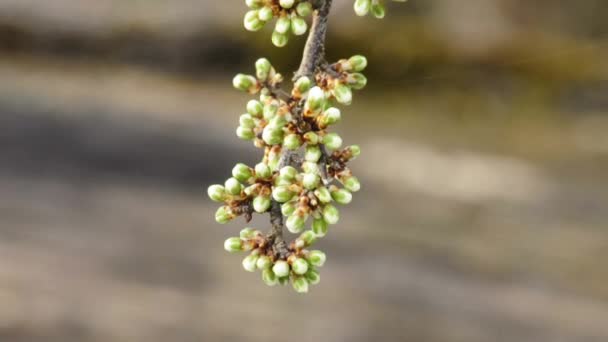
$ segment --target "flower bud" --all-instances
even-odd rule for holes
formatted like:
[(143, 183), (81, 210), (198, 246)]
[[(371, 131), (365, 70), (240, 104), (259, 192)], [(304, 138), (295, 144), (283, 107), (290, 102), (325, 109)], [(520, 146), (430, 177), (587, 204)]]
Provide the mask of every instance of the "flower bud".
[(297, 134), (290, 134), (286, 136), (285, 137), (283, 141), (283, 146), (286, 148), (290, 150), (297, 150), (301, 145), (302, 144), (300, 138)]
[(309, 285), (308, 282), (305, 277), (301, 276), (299, 277), (295, 277), (293, 280), (292, 285), (295, 291), (299, 293), (307, 293), (309, 289)]
[(307, 144), (312, 145), (317, 145), (320, 139), (318, 135), (314, 132), (310, 131), (306, 133), (305, 133), (303, 137)]
[(239, 118), (239, 123), (241, 127), (248, 128), (253, 128), (256, 126), (254, 121), (251, 115), (247, 113), (248, 114), (242, 114)]
[(242, 245), (243, 241), (240, 238), (236, 237), (232, 237), (225, 240), (224, 245), (224, 249), (227, 251), (231, 253), (235, 253), (242, 250)]
[(344, 176), (346, 177), (341, 177), (340, 180), (346, 189), (352, 192), (356, 192), (360, 190), (360, 183), (358, 179), (356, 177), (352, 176)]
[(294, 87), (301, 94), (305, 93), (310, 90), (311, 84), (311, 79), (305, 76), (302, 76), (295, 82)]
[(264, 22), (260, 20), (258, 16), (259, 14), (258, 10), (253, 10), (249, 11), (245, 14), (243, 23), (245, 28), (249, 31), (257, 31), (261, 29), (264, 25)]
[(287, 9), (291, 8), (294, 4), (294, 0), (280, 0), (279, 3), (281, 7)]
[(267, 164), (263, 163), (257, 163), (255, 167), (255, 174), (257, 178), (265, 179), (270, 177), (272, 174), (272, 172)]
[(252, 140), (255, 138), (255, 134), (252, 128), (248, 128), (240, 126), (236, 128), (236, 136), (243, 140)]
[(322, 212), (323, 217), (326, 222), (331, 225), (336, 224), (339, 220), (339, 213), (338, 209), (334, 206), (330, 204), (326, 204)]
[(291, 20), (291, 29), (293, 34), (297, 36), (302, 35), (306, 32), (308, 27), (307, 23), (303, 18), (298, 16), (294, 16)]
[(350, 203), (352, 200), (352, 193), (345, 189), (340, 189), (336, 187), (333, 187), (331, 191), (331, 195), (334, 200), (338, 203), (344, 205)]
[(304, 259), (300, 258), (294, 258), (296, 259), (292, 262), (291, 267), (294, 273), (299, 275), (303, 275), (304, 274), (308, 271), (309, 267), (309, 266), (308, 262)]
[(226, 181), (224, 185), (227, 192), (232, 195), (238, 195), (241, 193), (242, 189), (242, 185), (236, 178), (232, 177), (227, 180)]
[(228, 206), (223, 206), (219, 208), (218, 209), (215, 214), (215, 219), (218, 223), (223, 224), (229, 222), (232, 218), (233, 220), (234, 216)]
[(351, 57), (348, 60), (348, 64), (350, 67), (349, 71), (350, 70), (354, 71), (355, 72), (360, 72), (362, 71), (366, 68), (367, 64), (367, 58), (361, 55), (356, 55)]
[(348, 76), (348, 83), (351, 88), (358, 90), (363, 89), (367, 84), (367, 79), (363, 74), (359, 73), (353, 73)]
[(266, 256), (267, 255), (262, 255), (257, 259), (256, 266), (259, 269), (263, 270), (268, 269), (271, 267), (272, 263), (270, 257)]
[(385, 7), (382, 3), (377, 0), (372, 0), (371, 11), (375, 18), (380, 19), (384, 18), (385, 14)]
[(359, 16), (363, 16), (367, 15), (370, 10), (371, 4), (371, 0), (356, 0), (354, 4), (354, 9), (355, 13)]
[(257, 86), (257, 81), (253, 76), (249, 75), (241, 74), (237, 74), (233, 79), (233, 85), (236, 89), (244, 91), (251, 92), (252, 89)]
[(246, 227), (240, 231), (240, 238), (245, 239), (250, 239), (254, 238), (257, 233), (258, 232), (254, 229), (249, 227)]
[(319, 250), (312, 250), (307, 254), (306, 258), (310, 264), (311, 265), (317, 267), (322, 267), (324, 264), (326, 260), (326, 254), (323, 252)]
[(235, 166), (232, 170), (232, 174), (234, 178), (236, 178), (239, 182), (246, 183), (253, 177), (252, 170), (246, 165), (242, 163), (239, 163), (235, 165)]
[(279, 107), (277, 102), (275, 101), (265, 105), (263, 109), (263, 116), (265, 120), (269, 121), (274, 117), (276, 116)]
[(266, 22), (272, 19), (274, 15), (273, 12), (272, 8), (269, 6), (264, 6), (266, 7), (262, 7), (258, 12), (258, 19), (263, 22)]
[(246, 4), (249, 8), (256, 9), (260, 8), (262, 6), (263, 2), (263, 0), (245, 0)]
[(283, 130), (281, 129), (273, 128), (273, 127), (269, 125), (264, 128), (264, 129), (262, 133), (262, 140), (269, 145), (276, 145), (281, 143), (283, 139)]
[[(287, 44), (289, 40), (289, 36), (285, 33), (281, 33), (275, 30), (272, 35), (271, 38), (272, 43), (277, 47), (283, 47)], [(287, 26), (288, 30), (289, 26)]]
[(243, 267), (246, 271), (250, 272), (254, 272), (257, 268), (256, 263), (257, 265), (258, 256), (253, 254), (244, 258), (242, 262)]
[(253, 207), (255, 211), (259, 213), (263, 213), (267, 211), (270, 208), (271, 204), (271, 200), (269, 197), (265, 196), (258, 196), (253, 199)]
[(262, 272), (262, 279), (265, 284), (269, 286), (273, 286), (277, 285), (278, 281), (278, 279), (274, 272), (270, 269), (264, 269)]
[(304, 248), (310, 246), (315, 243), (317, 238), (316, 237), (315, 233), (312, 231), (308, 230), (301, 234), (295, 241), (296, 248)]
[(319, 172), (319, 167), (317, 163), (316, 162), (308, 161), (304, 161), (302, 164), (302, 168), (305, 173), (314, 173), (318, 174)]
[(341, 113), (339, 109), (334, 107), (330, 107), (319, 117), (319, 121), (321, 125), (321, 126), (325, 127), (336, 123), (340, 121), (341, 117)]
[(339, 149), (342, 145), (342, 139), (338, 134), (334, 133), (328, 133), (330, 134), (326, 134), (323, 138), (323, 144), (330, 150), (335, 150)]
[(326, 221), (322, 218), (318, 219), (314, 219), (312, 225), (312, 231), (314, 232), (317, 237), (324, 237), (327, 233), (328, 229), (328, 225)]
[(271, 71), (272, 67), (272, 66), (268, 59), (264, 58), (261, 58), (256, 61), (255, 65), (256, 69), (256, 75), (259, 80), (263, 82), (266, 81)]
[(257, 118), (261, 118), (262, 116), (263, 110), (263, 106), (259, 101), (255, 100), (250, 100), (247, 104), (247, 112), (253, 117)]
[(292, 233), (297, 233), (301, 232), (304, 228), (305, 223), (307, 218), (307, 215), (298, 215), (298, 213), (295, 213), (288, 217), (285, 224), (288, 230)]
[(299, 16), (304, 17), (305, 17), (309, 16), (312, 12), (312, 5), (309, 1), (305, 1), (299, 3), (296, 8), (296, 12)]
[(304, 275), (310, 285), (317, 285), (320, 281), (320, 275), (318, 271), (314, 269), (310, 268), (308, 272)]
[(281, 205), (281, 211), (284, 216), (289, 216), (293, 215), (296, 210), (297, 201), (290, 201)]
[(350, 153), (351, 157), (352, 155), (351, 159), (353, 159), (359, 156), (361, 152), (360, 147), (357, 145), (352, 145), (347, 148), (349, 153)]
[(306, 147), (305, 156), (305, 160), (310, 162), (314, 162), (314, 163), (318, 162), (322, 154), (321, 149), (316, 145), (311, 145)]
[(314, 193), (318, 200), (322, 203), (328, 203), (332, 201), (332, 198), (330, 192), (326, 187), (322, 186), (322, 187), (317, 188)]
[(225, 200), (226, 194), (225, 189), (223, 186), (219, 185), (215, 184), (217, 185), (211, 185), (208, 189), (207, 191), (208, 195), (213, 201), (218, 202), (222, 202)]
[(293, 181), (296, 177), (298, 173), (298, 172), (294, 167), (290, 166), (286, 166), (282, 168), (281, 169), (279, 172), (280, 177), (282, 177), (286, 179), (291, 180)]
[(306, 103), (307, 108), (314, 113), (318, 113), (321, 111), (325, 101), (325, 93), (320, 87), (316, 86), (309, 90), (308, 97)]
[(278, 277), (280, 278), (288, 276), (290, 271), (290, 267), (287, 261), (282, 260), (278, 260), (274, 265), (272, 268), (273, 273)]
[(336, 99), (336, 101), (337, 101), (342, 104), (349, 105), (352, 103), (352, 91), (350, 87), (346, 85), (342, 84), (338, 84), (331, 90), (332, 94)]
[(290, 189), (286, 186), (278, 186), (273, 188), (272, 195), (275, 200), (280, 203), (284, 203), (287, 202), (292, 199), (295, 194), (289, 190)]
[(268, 125), (269, 126), (270, 126), (273, 128), (278, 128), (276, 129), (282, 128), (287, 124), (287, 120), (285, 115), (275, 115), (270, 121)]
[(315, 189), (318, 185), (320, 181), (320, 178), (318, 174), (314, 173), (305, 173), (302, 178), (302, 184), (306, 189), (310, 190)]

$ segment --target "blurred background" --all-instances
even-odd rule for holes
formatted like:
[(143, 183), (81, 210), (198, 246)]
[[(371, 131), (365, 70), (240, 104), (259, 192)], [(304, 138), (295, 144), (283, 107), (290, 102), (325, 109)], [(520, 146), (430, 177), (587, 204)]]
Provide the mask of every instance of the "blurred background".
[[(256, 163), (261, 153), (235, 137), (234, 129), (249, 97), (232, 89), (231, 77), (238, 72), (253, 72), (253, 61), (266, 55), (284, 75), (290, 75), (300, 61), (303, 37), (278, 50), (270, 44), (270, 26), (260, 33), (246, 33), (241, 24), (246, 8), (241, 1), (175, 0), (0, 0), (0, 341), (468, 341), (608, 341), (608, 195), (608, 2), (601, 0), (568, 1), (564, 0), (411, 0), (404, 4), (389, 3), (386, 20), (355, 17), (351, 0), (336, 0), (330, 21), (327, 52), (329, 61), (359, 53), (369, 56), (368, 85), (343, 112), (344, 120), (337, 128), (347, 144), (360, 143), (364, 154), (351, 166), (364, 185), (352, 204), (342, 209), (342, 220), (318, 246), (329, 254), (320, 284), (304, 297), (287, 288), (267, 288), (258, 276), (241, 270), (241, 256), (225, 254), (222, 242), (245, 225), (241, 219), (224, 227), (213, 222), (216, 205), (206, 197), (206, 186), (224, 181), (237, 161)], [(268, 229), (266, 218), (253, 221), (256, 227)]]

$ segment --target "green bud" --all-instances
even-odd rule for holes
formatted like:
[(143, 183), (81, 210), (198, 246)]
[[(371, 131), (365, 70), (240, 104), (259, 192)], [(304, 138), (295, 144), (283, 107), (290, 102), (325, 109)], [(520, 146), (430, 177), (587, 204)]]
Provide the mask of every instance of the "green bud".
[(352, 200), (352, 193), (345, 189), (340, 189), (336, 187), (332, 189), (331, 194), (332, 198), (338, 203), (344, 205), (350, 203)]
[(320, 87), (316, 86), (309, 90), (308, 97), (306, 101), (306, 105), (308, 109), (314, 113), (318, 113), (321, 111), (325, 101), (325, 93)]
[(256, 266), (258, 258), (258, 256), (256, 255), (249, 255), (243, 259), (242, 264), (244, 269), (249, 272), (253, 272), (256, 270), (257, 266)]
[(261, 118), (262, 116), (263, 110), (263, 106), (259, 101), (255, 100), (250, 100), (247, 104), (247, 112), (253, 117), (257, 118)]
[(263, 213), (267, 211), (270, 208), (271, 204), (271, 200), (269, 197), (263, 196), (258, 196), (253, 199), (253, 207), (255, 211), (259, 213)]
[(318, 267), (322, 267), (324, 264), (326, 260), (326, 254), (323, 252), (319, 250), (311, 250), (306, 257), (309, 263), (313, 266)]
[(306, 133), (305, 133), (303, 137), (305, 142), (310, 145), (316, 145), (318, 144), (320, 139), (318, 135), (314, 132), (310, 131)]
[(258, 10), (253, 10), (249, 11), (245, 14), (243, 23), (245, 28), (249, 31), (257, 31), (261, 29), (264, 25), (264, 22), (260, 20), (258, 16), (259, 14)]
[(297, 258), (292, 262), (291, 267), (292, 269), (295, 274), (301, 275), (305, 274), (308, 270), (309, 266), (308, 262), (304, 259), (300, 258)]
[(297, 233), (301, 232), (304, 228), (305, 223), (307, 218), (307, 215), (303, 215), (301, 216), (296, 213), (295, 213), (288, 217), (285, 224), (288, 230), (292, 233)]
[(240, 231), (240, 238), (245, 239), (250, 239), (254, 238), (257, 232), (255, 229), (248, 227), (246, 227)]
[(236, 89), (244, 91), (248, 91), (257, 84), (257, 81), (253, 76), (249, 75), (241, 74), (237, 74), (233, 79), (233, 85)]
[(295, 242), (297, 248), (304, 248), (310, 246), (315, 243), (317, 238), (314, 232), (309, 230), (302, 233)]
[(273, 197), (276, 201), (280, 203), (284, 203), (290, 201), (293, 197), (295, 194), (289, 190), (290, 189), (286, 186), (278, 186), (273, 189), (272, 193)]
[(307, 23), (303, 18), (298, 16), (294, 16), (291, 20), (291, 29), (293, 34), (297, 36), (302, 35), (306, 32), (308, 27)]
[(245, 0), (246, 4), (249, 8), (256, 9), (260, 8), (262, 6), (263, 2), (263, 0)]
[(356, 0), (354, 4), (354, 10), (357, 16), (363, 16), (367, 15), (370, 10), (371, 4), (371, 0)]
[(257, 260), (256, 264), (257, 268), (262, 270), (270, 268), (272, 263), (270, 257), (269, 257), (265, 255), (261, 255)]
[(270, 121), (268, 125), (269, 126), (270, 126), (273, 128), (282, 128), (287, 124), (287, 120), (285, 116), (286, 115), (275, 115)]
[(268, 59), (264, 58), (261, 58), (256, 61), (255, 65), (256, 69), (256, 75), (259, 80), (263, 82), (266, 81), (271, 71), (272, 67), (272, 66)]
[(255, 173), (257, 178), (265, 179), (269, 178), (272, 174), (272, 172), (267, 164), (263, 163), (257, 163), (255, 167)]
[(262, 139), (269, 145), (277, 145), (281, 143), (283, 139), (283, 130), (274, 128), (269, 125), (264, 128), (264, 129), (262, 133)]
[(342, 145), (342, 139), (338, 134), (334, 133), (328, 133), (330, 134), (326, 134), (323, 138), (323, 144), (330, 150), (335, 150), (339, 149)]
[(321, 149), (316, 145), (308, 145), (307, 147), (306, 145), (305, 156), (305, 160), (310, 162), (314, 162), (314, 163), (318, 162), (322, 154)]
[(242, 250), (242, 245), (243, 241), (240, 238), (236, 237), (232, 237), (225, 240), (224, 245), (224, 249), (230, 253), (234, 253), (238, 252)]
[[(272, 35), (271, 38), (272, 43), (277, 47), (283, 47), (287, 44), (289, 40), (289, 36), (285, 33), (281, 33), (275, 30)], [(289, 29), (289, 26), (287, 26), (287, 29)]]
[(278, 278), (278, 284), (282, 285), (283, 286), (289, 283), (289, 277), (287, 276), (285, 277)]
[(225, 189), (223, 186), (219, 185), (215, 184), (217, 185), (211, 185), (208, 189), (207, 191), (208, 195), (213, 201), (218, 202), (222, 202), (225, 200), (226, 194)]
[(262, 21), (262, 22), (266, 22), (272, 19), (274, 15), (273, 12), (272, 8), (268, 6), (264, 6), (266, 7), (262, 7), (258, 12), (258, 19)]
[(317, 237), (324, 237), (327, 233), (328, 229), (328, 225), (326, 221), (322, 218), (318, 219), (314, 219), (312, 225), (312, 231), (314, 232)]
[(311, 3), (307, 1), (303, 2), (301, 2), (297, 5), (296, 9), (296, 13), (300, 16), (302, 17), (306, 17), (310, 15), (311, 14), (313, 9)]
[(384, 18), (385, 14), (385, 6), (377, 0), (372, 0), (371, 11), (375, 18), (381, 19)]
[(284, 216), (291, 216), (296, 210), (297, 202), (295, 201), (290, 201), (281, 205), (281, 211)]
[(232, 174), (234, 178), (236, 178), (239, 182), (246, 183), (248, 182), (253, 175), (252, 170), (246, 165), (242, 163), (239, 163), (235, 165), (235, 166), (232, 170)]
[(320, 281), (320, 275), (318, 271), (314, 269), (310, 268), (308, 272), (304, 275), (308, 282), (312, 285), (317, 285)]
[(305, 93), (310, 90), (311, 85), (311, 81), (308, 77), (304, 76), (302, 77), (301, 77), (295, 82), (294, 87), (295, 88), (301, 93)]
[(341, 177), (340, 180), (346, 189), (352, 192), (356, 192), (360, 190), (360, 183), (358, 179), (356, 177), (352, 176), (347, 176), (345, 177)]
[(241, 127), (248, 128), (253, 128), (256, 126), (254, 121), (251, 115), (247, 113), (248, 114), (242, 114), (239, 118), (239, 123)]
[(320, 181), (320, 178), (318, 174), (312, 173), (305, 173), (302, 178), (302, 184), (306, 189), (310, 190), (315, 189), (318, 185)]
[(293, 280), (292, 285), (295, 291), (299, 293), (307, 293), (309, 289), (309, 285), (307, 280), (305, 279), (307, 278), (300, 276), (302, 277), (295, 277)]
[(229, 222), (232, 218), (233, 220), (234, 216), (231, 211), (229, 207), (225, 206), (219, 207), (215, 214), (215, 219), (218, 223), (223, 224)]
[(280, 0), (279, 3), (281, 7), (287, 9), (291, 8), (294, 4), (294, 0)]
[(298, 172), (294, 167), (290, 166), (285, 166), (279, 171), (279, 175), (289, 180), (294, 180), (296, 177), (298, 173)]
[(336, 123), (340, 121), (341, 117), (341, 113), (339, 109), (334, 107), (331, 107), (326, 110), (320, 118), (322, 126), (328, 126)]
[(275, 274), (271, 269), (264, 269), (262, 272), (262, 279), (265, 284), (269, 286), (274, 286), (278, 284), (278, 279)]
[(359, 73), (353, 73), (348, 76), (348, 83), (351, 88), (358, 90), (363, 89), (367, 84), (367, 79), (363, 74)]
[(330, 204), (326, 204), (322, 212), (323, 217), (326, 222), (331, 225), (336, 224), (339, 220), (339, 213), (338, 209), (334, 206)]
[(255, 138), (255, 134), (252, 128), (248, 128), (240, 126), (236, 128), (236, 136), (243, 140), (252, 140)]
[(278, 260), (274, 265), (272, 268), (273, 273), (278, 277), (280, 278), (288, 276), (290, 271), (290, 267), (288, 263), (286, 261), (282, 260)]
[(291, 150), (296, 150), (300, 147), (302, 143), (299, 136), (296, 134), (290, 134), (286, 136), (285, 137), (283, 141), (283, 146), (288, 149)]
[(279, 104), (275, 101), (268, 104), (264, 106), (263, 111), (263, 115), (264, 119), (269, 121), (270, 120), (274, 117), (275, 117), (278, 111), (279, 106), (277, 105)]
[(353, 159), (359, 156), (361, 152), (360, 147), (357, 145), (352, 145), (348, 147), (348, 148), (351, 154)]
[(356, 55), (351, 57), (348, 60), (349, 70), (351, 70), (355, 72), (359, 72), (363, 71), (366, 68), (367, 64), (367, 58), (361, 55)]
[(342, 84), (338, 84), (338, 85), (334, 87), (331, 91), (333, 96), (335, 97), (338, 102), (342, 104), (349, 105), (352, 103), (352, 91), (350, 87), (346, 85)]
[(232, 177), (227, 180), (226, 181), (224, 185), (227, 192), (232, 195), (238, 195), (241, 193), (242, 189), (242, 185), (236, 178)]
[(318, 188), (314, 191), (314, 193), (318, 200), (322, 203), (328, 203), (332, 201), (332, 198), (330, 192), (326, 187), (323, 186)]
[(308, 161), (304, 161), (301, 166), (305, 174), (306, 173), (313, 173), (318, 174), (319, 172), (319, 167), (317, 163), (315, 162)]

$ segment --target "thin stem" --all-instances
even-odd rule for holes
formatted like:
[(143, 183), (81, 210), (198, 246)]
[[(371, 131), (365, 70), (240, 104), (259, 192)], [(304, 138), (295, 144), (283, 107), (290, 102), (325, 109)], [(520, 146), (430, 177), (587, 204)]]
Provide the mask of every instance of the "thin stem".
[[(305, 75), (314, 81), (313, 76), (316, 70), (324, 59), (325, 47), (325, 40), (327, 28), (327, 22), (332, 3), (332, 0), (318, 0), (313, 3), (315, 9), (311, 27), (304, 50), (302, 60), (299, 68), (295, 74), (294, 80)], [(270, 212), (270, 220), (272, 228), (268, 238), (273, 241), (273, 253), (281, 258), (287, 257), (288, 253), (287, 245), (283, 237), (284, 222), (280, 203), (273, 200)], [(297, 160), (297, 153), (290, 150), (283, 150), (279, 168), (289, 165), (294, 166), (299, 166)]]

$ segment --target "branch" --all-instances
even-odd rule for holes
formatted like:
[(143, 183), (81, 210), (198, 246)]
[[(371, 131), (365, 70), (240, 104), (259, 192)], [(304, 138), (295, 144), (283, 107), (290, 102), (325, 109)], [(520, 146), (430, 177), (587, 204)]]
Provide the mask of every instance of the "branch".
[[(299, 68), (294, 77), (294, 81), (303, 76), (307, 76), (313, 80), (314, 72), (324, 59), (325, 47), (324, 48), (327, 28), (327, 22), (332, 3), (332, 0), (318, 0), (315, 4), (315, 9), (311, 27), (304, 50), (302, 60)], [(280, 204), (273, 199), (270, 211), (270, 221), (272, 226), (272, 230), (268, 237), (273, 242), (273, 251), (275, 255), (285, 259), (289, 252), (283, 236), (284, 223)], [(284, 150), (279, 165), (279, 169), (288, 165), (299, 167), (296, 153), (290, 150)]]

